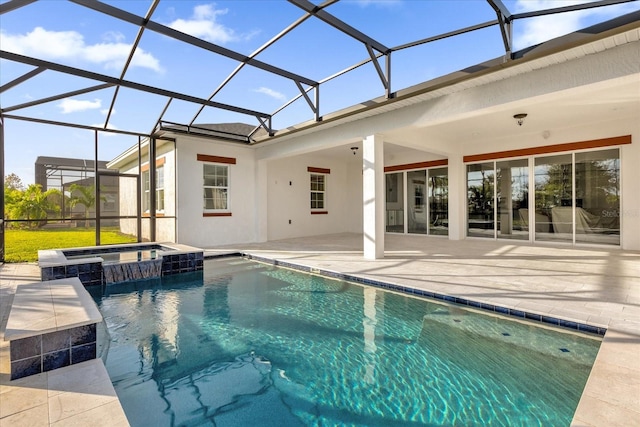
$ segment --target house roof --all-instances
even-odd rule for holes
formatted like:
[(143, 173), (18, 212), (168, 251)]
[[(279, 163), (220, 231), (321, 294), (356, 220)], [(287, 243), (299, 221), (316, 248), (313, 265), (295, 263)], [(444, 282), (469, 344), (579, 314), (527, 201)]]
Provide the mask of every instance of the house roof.
[(156, 129), (156, 135), (161, 136), (166, 132), (192, 135), (236, 142), (249, 143), (253, 142), (256, 138), (267, 137), (270, 135), (263, 127), (256, 130), (256, 126), (244, 123), (234, 122), (236, 123), (217, 123), (186, 125), (164, 121), (159, 123)]
[[(94, 160), (71, 158), (54, 157), (44, 156), (38, 156), (35, 162), (36, 167), (40, 166), (49, 169), (75, 170), (77, 171), (94, 170)], [(100, 169), (107, 169), (107, 161), (102, 161), (98, 160), (98, 165)]]

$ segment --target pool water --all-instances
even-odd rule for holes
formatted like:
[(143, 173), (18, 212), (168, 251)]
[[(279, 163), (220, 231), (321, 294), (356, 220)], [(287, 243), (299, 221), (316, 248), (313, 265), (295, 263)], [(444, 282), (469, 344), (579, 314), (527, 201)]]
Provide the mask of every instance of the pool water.
[(134, 250), (118, 252), (102, 252), (89, 255), (83, 254), (66, 256), (67, 260), (80, 259), (95, 258), (99, 257), (103, 259), (103, 265), (122, 263), (127, 263), (140, 261), (153, 260), (161, 258), (162, 250), (151, 249), (149, 250)]
[(206, 260), (204, 273), (190, 273), (149, 281), (116, 285), (92, 291), (108, 327), (110, 343), (105, 363), (131, 426), (345, 426), (569, 426), (600, 344), (600, 339), (479, 313), (461, 308), (261, 264), (240, 258)]

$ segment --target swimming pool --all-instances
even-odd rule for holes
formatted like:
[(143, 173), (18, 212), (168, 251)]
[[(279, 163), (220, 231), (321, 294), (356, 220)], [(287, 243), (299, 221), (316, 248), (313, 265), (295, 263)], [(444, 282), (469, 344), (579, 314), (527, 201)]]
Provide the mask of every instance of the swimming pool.
[(170, 276), (155, 280), (93, 289), (93, 294), (109, 328), (111, 340), (105, 363), (129, 421), (134, 426), (152, 425), (281, 426), (312, 425), (491, 426), (569, 425), (600, 345), (599, 338), (479, 313), (458, 306), (444, 304), (262, 264), (236, 257), (205, 261), (204, 272)]

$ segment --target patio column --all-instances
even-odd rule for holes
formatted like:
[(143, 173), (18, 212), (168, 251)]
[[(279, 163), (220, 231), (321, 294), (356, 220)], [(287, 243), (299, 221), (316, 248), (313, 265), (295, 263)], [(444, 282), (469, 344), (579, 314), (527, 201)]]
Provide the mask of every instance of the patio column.
[(364, 258), (369, 259), (380, 259), (384, 257), (384, 225), (385, 202), (384, 179), (384, 155), (383, 140), (381, 135), (371, 135), (364, 138), (363, 143), (363, 228), (364, 250)]
[(449, 240), (463, 240), (466, 235), (466, 169), (463, 160), (462, 154), (449, 154), (448, 161), (449, 207)]
[(268, 191), (268, 164), (266, 160), (257, 160), (256, 163), (256, 207), (254, 210), (256, 216), (255, 221), (255, 236), (257, 242), (266, 242), (268, 239), (268, 201), (267, 197)]

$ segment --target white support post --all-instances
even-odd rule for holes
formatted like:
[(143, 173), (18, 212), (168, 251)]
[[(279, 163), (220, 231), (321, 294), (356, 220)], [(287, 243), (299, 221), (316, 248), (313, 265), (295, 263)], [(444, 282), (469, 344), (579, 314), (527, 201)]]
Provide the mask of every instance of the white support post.
[(464, 164), (462, 155), (450, 153), (448, 160), (449, 208), (448, 216), (449, 214), (449, 240), (463, 240), (466, 236), (466, 177), (466, 169)]
[(256, 163), (256, 196), (255, 225), (255, 237), (257, 242), (266, 242), (268, 239), (268, 200), (267, 196), (268, 192), (268, 164), (267, 160), (257, 160)]
[(384, 152), (382, 135), (372, 135), (364, 138), (363, 143), (363, 223), (364, 259), (379, 259), (384, 258), (384, 248), (385, 226), (384, 220), (385, 208), (384, 173)]

